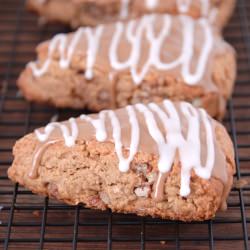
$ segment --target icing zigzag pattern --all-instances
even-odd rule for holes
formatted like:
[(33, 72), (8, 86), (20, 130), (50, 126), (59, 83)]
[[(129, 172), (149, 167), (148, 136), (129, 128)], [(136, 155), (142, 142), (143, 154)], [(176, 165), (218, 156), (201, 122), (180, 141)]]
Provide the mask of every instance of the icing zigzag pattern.
[[(139, 85), (143, 80), (151, 68), (154, 67), (158, 70), (163, 71), (172, 70), (180, 66), (181, 70), (181, 74), (185, 82), (190, 85), (196, 85), (202, 78), (206, 68), (209, 55), (213, 47), (213, 36), (211, 27), (207, 19), (201, 19), (196, 22), (192, 18), (185, 16), (179, 16), (180, 25), (182, 37), (182, 43), (181, 52), (176, 59), (166, 63), (161, 61), (162, 49), (163, 45), (167, 42), (167, 38), (170, 36), (170, 32), (173, 27), (173, 17), (169, 15), (148, 15), (136, 20), (132, 20), (126, 24), (121, 22), (116, 23), (113, 35), (110, 44), (108, 62), (113, 70), (119, 71), (124, 70), (128, 70), (131, 74), (133, 80), (135, 84)], [(69, 42), (66, 34), (56, 35), (49, 44), (48, 53), (48, 57), (40, 67), (32, 61), (29, 65), (33, 72), (34, 76), (39, 77), (47, 72), (55, 52), (58, 51), (60, 55), (59, 62), (61, 69), (65, 69), (69, 67), (73, 56), (83, 37), (87, 39), (86, 63), (85, 78), (91, 80), (94, 76), (93, 68), (96, 62), (96, 58), (102, 41), (102, 36), (105, 32), (105, 26), (101, 25), (94, 29), (88, 28), (81, 28), (75, 33)], [(195, 25), (197, 22), (203, 32), (204, 42), (199, 54), (196, 69), (191, 73), (191, 64), (194, 54), (195, 32)], [(124, 34), (131, 46), (131, 50), (126, 61), (122, 62), (118, 59), (118, 52), (119, 45)], [(147, 60), (139, 67), (142, 43), (144, 42), (144, 33), (146, 33), (146, 38), (149, 43), (149, 51)], [(163, 23), (160, 33), (156, 35), (154, 31), (158, 23)]]
[[(77, 122), (73, 117), (69, 121), (69, 127), (63, 124), (57, 122), (48, 124), (42, 132), (36, 129), (35, 133), (39, 141), (45, 143), (42, 148), (53, 144), (56, 140), (50, 140), (51, 133), (56, 129), (60, 130), (61, 134), (66, 146), (70, 147), (74, 146), (79, 134), (79, 126), (78, 122), (89, 122), (95, 129), (95, 136), (97, 141), (103, 142), (108, 139), (107, 129), (104, 122), (109, 119), (112, 129), (112, 141), (114, 142), (116, 154), (119, 161), (119, 170), (122, 172), (127, 172), (134, 157), (138, 151), (140, 142), (142, 139), (140, 135), (140, 124), (138, 120), (138, 113), (142, 114), (148, 131), (148, 135), (152, 138), (158, 149), (159, 158), (158, 165), (159, 172), (162, 174), (169, 172), (174, 162), (177, 151), (181, 162), (181, 181), (180, 196), (187, 196), (190, 192), (189, 186), (192, 168), (199, 177), (206, 179), (210, 179), (215, 160), (215, 152), (213, 130), (211, 120), (203, 109), (196, 109), (186, 102), (181, 102), (178, 106), (170, 101), (165, 100), (161, 106), (154, 103), (147, 105), (141, 104), (137, 104), (133, 106), (127, 106), (126, 111), (131, 130), (130, 146), (128, 147), (129, 153), (127, 158), (124, 157), (123, 152), (122, 133), (120, 121), (115, 111), (110, 110), (106, 110), (99, 113), (98, 118), (95, 119), (85, 115), (80, 116), (80, 121)], [(181, 122), (180, 115), (183, 115), (187, 122), (187, 133), (185, 138), (183, 134), (183, 127)], [(34, 171), (37, 161), (40, 157), (37, 155), (41, 154), (41, 150), (38, 150), (34, 158), (32, 171)], [(203, 126), (206, 144), (201, 143), (201, 126)], [(201, 164), (201, 151), (205, 152), (205, 164)], [(164, 132), (160, 129), (157, 123), (156, 116), (164, 127)], [(35, 176), (31, 172), (30, 176)]]

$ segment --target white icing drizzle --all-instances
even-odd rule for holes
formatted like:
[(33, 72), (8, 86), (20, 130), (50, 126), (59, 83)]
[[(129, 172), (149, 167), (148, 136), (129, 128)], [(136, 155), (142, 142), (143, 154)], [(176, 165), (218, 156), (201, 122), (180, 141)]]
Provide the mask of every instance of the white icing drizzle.
[[(179, 112), (175, 105), (171, 101), (165, 100), (162, 106), (152, 103), (148, 105), (140, 104), (133, 106), (127, 106), (126, 109), (131, 130), (131, 137), (130, 146), (128, 147), (129, 153), (127, 159), (123, 155), (122, 130), (119, 118), (114, 111), (108, 110), (100, 112), (98, 118), (95, 119), (89, 116), (84, 115), (80, 116), (80, 120), (91, 123), (95, 130), (95, 136), (98, 141), (105, 142), (108, 138), (105, 121), (109, 119), (112, 129), (112, 136), (115, 147), (116, 154), (119, 161), (119, 171), (124, 172), (129, 170), (130, 164), (138, 151), (140, 140), (144, 140), (140, 136), (140, 128), (136, 111), (142, 114), (149, 134), (157, 146), (159, 155), (158, 167), (160, 176), (165, 173), (169, 172), (174, 162), (177, 151), (178, 151), (181, 164), (181, 181), (180, 196), (187, 196), (190, 192), (190, 175), (193, 168), (197, 176), (206, 179), (210, 179), (215, 160), (215, 151), (213, 131), (210, 119), (205, 111), (201, 109), (196, 109), (188, 103), (182, 102), (179, 105)], [(67, 147), (73, 146), (78, 136), (78, 125), (72, 117), (69, 121), (70, 123), (71, 133), (66, 125), (58, 123), (52, 123), (46, 126), (43, 133), (36, 130), (36, 134), (39, 141), (44, 142), (47, 140), (54, 129), (59, 128), (65, 141)], [(184, 137), (182, 130), (183, 129), (180, 118), (181, 112), (187, 122), (187, 133)], [(201, 156), (202, 146), (206, 156), (204, 167), (201, 162)], [(201, 128), (205, 134), (206, 142), (201, 145)], [(157, 195), (160, 182), (158, 177), (155, 195)], [(164, 131), (161, 130), (158, 125), (159, 120), (163, 125)], [(156, 119), (158, 116), (158, 121)]]
[[(66, 146), (71, 147), (75, 145), (75, 142), (78, 136), (78, 132), (79, 133), (77, 124), (74, 118), (71, 118), (69, 119), (70, 129), (65, 125), (57, 122), (49, 123), (44, 129), (44, 133), (40, 132), (38, 131), (40, 130), (35, 130), (35, 133), (39, 141), (44, 142), (48, 139), (51, 133), (52, 133), (54, 129), (58, 128), (60, 129), (65, 141)], [(71, 133), (70, 131), (71, 129)]]
[[(142, 18), (134, 34), (133, 31), (136, 25), (136, 21), (130, 21), (127, 27), (126, 32), (128, 40), (131, 44), (132, 47), (130, 55), (126, 62), (119, 62), (117, 55), (117, 50), (121, 36), (124, 31), (125, 26), (121, 23), (117, 23), (115, 33), (112, 40), (109, 54), (111, 65), (115, 70), (124, 70), (129, 68), (135, 84), (140, 84), (145, 77), (151, 67), (164, 71), (171, 70), (181, 65), (181, 72), (185, 82), (189, 85), (197, 84), (204, 74), (208, 58), (213, 46), (213, 37), (211, 28), (205, 19), (198, 20), (198, 22), (204, 31), (204, 44), (200, 54), (195, 73), (190, 73), (190, 67), (194, 51), (194, 27), (195, 23), (190, 17), (184, 16), (180, 16), (183, 38), (182, 54), (177, 59), (169, 63), (163, 63), (160, 59), (162, 47), (166, 37), (169, 33), (172, 21), (171, 16), (167, 15), (163, 15), (163, 27), (158, 36), (155, 36), (154, 31), (155, 15), (150, 15)], [(137, 68), (140, 58), (143, 31), (146, 31), (146, 35), (150, 45), (148, 60), (143, 65), (140, 73), (137, 72)]]
[[(162, 71), (167, 71), (175, 68), (180, 67), (182, 77), (188, 85), (193, 85), (198, 83), (202, 78), (204, 74), (209, 56), (213, 46), (213, 37), (211, 28), (208, 21), (204, 19), (197, 21), (204, 35), (204, 42), (199, 54), (196, 69), (191, 73), (191, 63), (194, 55), (195, 31), (195, 22), (192, 18), (185, 16), (180, 16), (179, 18), (182, 31), (182, 43), (181, 54), (174, 60), (167, 63), (161, 61), (162, 48), (167, 41), (167, 37), (170, 36), (170, 32), (172, 25), (172, 17), (169, 15), (161, 15), (163, 23), (161, 31), (156, 35), (154, 31), (157, 20), (157, 16), (153, 15), (146, 15), (137, 21), (133, 20), (126, 24), (117, 22), (108, 53), (109, 55), (109, 62), (113, 70), (129, 70), (135, 84), (140, 84), (152, 67)], [(89, 79), (93, 78), (93, 69), (104, 29), (104, 26), (99, 26), (95, 29), (87, 28), (80, 28), (73, 36), (70, 42), (67, 42), (67, 36), (62, 34), (55, 36), (49, 44), (48, 56), (40, 68), (33, 62), (29, 64), (33, 72), (34, 76), (39, 77), (46, 73), (52, 60), (53, 53), (58, 49), (60, 57), (59, 64), (62, 69), (68, 68), (75, 50), (81, 39), (81, 37), (85, 35), (88, 42), (85, 77)], [(127, 60), (120, 62), (117, 54), (118, 48), (124, 32), (131, 46), (131, 50)], [(150, 45), (148, 58), (142, 65), (139, 65), (140, 61), (142, 45), (144, 42), (144, 32)], [(138, 69), (140, 67), (140, 73)]]
[(94, 119), (89, 116), (85, 115), (81, 115), (80, 118), (82, 120), (84, 120), (91, 123), (94, 128), (95, 128), (96, 132), (96, 139), (101, 142), (104, 142), (107, 138), (107, 133), (105, 127), (105, 113), (108, 111), (103, 111), (99, 113), (99, 117), (98, 119)]
[(147, 9), (152, 10), (156, 8), (158, 4), (159, 0), (145, 0)]
[(94, 119), (90, 117), (85, 115), (80, 115), (80, 119), (90, 122), (96, 130), (96, 139), (102, 142), (107, 139), (107, 134), (105, 126), (105, 120), (106, 114), (110, 118), (111, 124), (113, 128), (113, 138), (114, 140), (116, 153), (119, 160), (119, 169), (121, 172), (125, 172), (129, 170), (130, 163), (133, 159), (137, 151), (139, 143), (139, 126), (135, 111), (131, 105), (126, 107), (131, 127), (131, 144), (129, 148), (129, 154), (128, 158), (124, 158), (122, 151), (121, 132), (121, 128), (119, 120), (116, 115), (114, 111), (108, 110), (110, 111), (103, 111), (99, 113), (99, 119)]
[(81, 38), (81, 37), (85, 35), (88, 43), (86, 66), (85, 76), (87, 80), (93, 78), (93, 68), (95, 61), (96, 56), (99, 46), (100, 39), (103, 31), (103, 26), (101, 25), (96, 28), (97, 29), (92, 29), (88, 27), (86, 28), (79, 28), (74, 34), (69, 44), (68, 43), (68, 36), (65, 34), (59, 34), (54, 37), (50, 43), (48, 51), (48, 56), (41, 68), (38, 68), (36, 63), (31, 62), (29, 65), (33, 72), (34, 76), (39, 77), (46, 73), (51, 63), (53, 54), (56, 50), (58, 46), (60, 57), (59, 64), (62, 69), (67, 69), (70, 65), (72, 57)]
[[(170, 20), (170, 16), (164, 16), (164, 27), (162, 31), (158, 37), (155, 37), (153, 33), (153, 23), (156, 17), (152, 15), (151, 16), (143, 17), (140, 22), (136, 30), (135, 34), (133, 34), (133, 29), (134, 31), (136, 25), (136, 21), (131, 21), (128, 25), (126, 30), (126, 34), (129, 42), (130, 42), (132, 47), (130, 55), (126, 62), (119, 62), (117, 53), (117, 49), (119, 45), (119, 41), (121, 40), (121, 36), (124, 31), (125, 26), (121, 23), (117, 23), (115, 35), (113, 37), (111, 44), (109, 57), (110, 57), (111, 66), (117, 70), (124, 70), (129, 68), (133, 79), (136, 84), (140, 84), (144, 78), (151, 66), (155, 66), (160, 68), (161, 64), (155, 65), (156, 60), (159, 60), (159, 51), (161, 48), (162, 43), (164, 39), (168, 34), (170, 25), (169, 24)], [(142, 36), (145, 29), (147, 32), (147, 37), (150, 42), (151, 47), (148, 59), (144, 64), (142, 68), (140, 73), (137, 72), (137, 67), (139, 63), (141, 50)]]
[(194, 51), (189, 48), (193, 48), (194, 44), (195, 37), (194, 30), (194, 23), (192, 22), (188, 22), (189, 17), (182, 16), (181, 19), (184, 27), (186, 24), (186, 29), (183, 30), (184, 34), (183, 34), (186, 39), (185, 40), (182, 51), (182, 55), (180, 58), (180, 62), (182, 62), (182, 75), (184, 76), (184, 80), (191, 85), (193, 85), (201, 79), (204, 74), (205, 68), (206, 70), (207, 60), (209, 56), (209, 55), (213, 48), (213, 37), (212, 32), (208, 24), (206, 19), (201, 19), (198, 21), (204, 32), (204, 38), (205, 36), (204, 44), (203, 48), (200, 54), (197, 64), (196, 72), (192, 74), (190, 71), (190, 67), (193, 56), (193, 52)]
[(182, 13), (187, 13), (190, 7), (192, 0), (176, 0), (177, 2), (177, 7), (179, 12)]
[(128, 17), (129, 7), (130, 0), (121, 0), (121, 4), (120, 2), (121, 6), (120, 13), (120, 18), (122, 19), (126, 19)]
[[(212, 128), (207, 115), (204, 110), (198, 111), (189, 104), (183, 102), (180, 106), (181, 110), (188, 122), (188, 132), (186, 140), (182, 134), (180, 120), (177, 111), (172, 102), (168, 101), (164, 101), (164, 106), (168, 114), (166, 114), (157, 104), (149, 104), (148, 107), (142, 104), (137, 104), (136, 108), (144, 114), (148, 129), (151, 136), (155, 141), (158, 147), (159, 157), (158, 167), (160, 172), (163, 173), (169, 172), (173, 163), (175, 155), (178, 149), (180, 157), (180, 161), (182, 166), (181, 173), (181, 188), (180, 192), (181, 196), (187, 196), (190, 192), (189, 186), (191, 170), (194, 169), (195, 173), (200, 177), (206, 179), (210, 178), (215, 158), (214, 146)], [(202, 167), (201, 160), (200, 126), (199, 111), (206, 131), (207, 157), (205, 166)], [(158, 127), (152, 111), (159, 116), (160, 119), (165, 128), (166, 136), (163, 135)]]
[(94, 30), (88, 27), (85, 29), (87, 37), (88, 43), (87, 58), (87, 62), (85, 75), (86, 79), (90, 80), (91, 79), (93, 78), (93, 68), (95, 61), (98, 49), (99, 49), (99, 44), (100, 40), (103, 30), (103, 26), (98, 26), (94, 32), (92, 31)]
[(121, 128), (120, 123), (114, 111), (108, 111), (108, 113), (113, 129), (113, 136), (115, 147), (116, 153), (119, 160), (119, 170), (122, 172), (127, 172), (129, 169), (130, 163), (133, 159), (135, 154), (137, 153), (137, 149), (139, 144), (139, 127), (138, 123), (134, 109), (130, 106), (129, 107), (128, 105), (127, 110), (129, 117), (129, 123), (130, 121), (132, 131), (131, 136), (131, 143), (129, 149), (129, 154), (128, 158), (125, 159), (123, 156), (122, 149), (123, 146), (121, 140)]

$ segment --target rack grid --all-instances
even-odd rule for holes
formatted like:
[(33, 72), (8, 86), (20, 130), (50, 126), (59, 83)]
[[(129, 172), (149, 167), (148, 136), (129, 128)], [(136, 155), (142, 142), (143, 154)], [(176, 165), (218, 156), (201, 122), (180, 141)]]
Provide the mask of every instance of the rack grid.
[(250, 2), (246, 0), (238, 0), (235, 14), (225, 32), (225, 37), (236, 49), (238, 57), (238, 78), (233, 96), (228, 104), (227, 113), (224, 123), (230, 133), (235, 146), (237, 170), (234, 180), (244, 180), (246, 185), (232, 189), (228, 202), (228, 210), (224, 212), (219, 212), (213, 220), (202, 222), (185, 223), (128, 215), (114, 214), (109, 211), (104, 212), (87, 209), (80, 205), (75, 207), (62, 204), (50, 199), (37, 196), (17, 184), (13, 184), (8, 180), (6, 172), (12, 161), (12, 147), (17, 139), (38, 127), (45, 125), (56, 115), (60, 120), (79, 115), (81, 111), (60, 110), (26, 102), (22, 97), (16, 86), (16, 78), (27, 62), (35, 57), (35, 46), (41, 41), (46, 39), (59, 32), (67, 32), (66, 28), (56, 25), (51, 25), (47, 27), (38, 27), (36, 17), (26, 12), (24, 0), (0, 0), (0, 159), (0, 246), (4, 249), (114, 249), (122, 250), (129, 249), (169, 249), (250, 249), (250, 148)]

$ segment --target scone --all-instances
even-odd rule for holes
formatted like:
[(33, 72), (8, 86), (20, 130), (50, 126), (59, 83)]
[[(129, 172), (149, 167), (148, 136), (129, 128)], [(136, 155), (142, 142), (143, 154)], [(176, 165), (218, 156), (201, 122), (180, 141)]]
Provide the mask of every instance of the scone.
[(203, 17), (207, 18), (218, 27), (221, 28), (227, 23), (233, 11), (236, 0), (27, 0), (27, 8), (34, 11), (46, 22), (60, 22), (69, 25), (74, 28), (85, 25), (90, 26), (94, 26), (103, 23), (107, 23), (135, 18), (147, 14), (154, 13), (185, 14), (197, 18)]
[(125, 24), (119, 22), (114, 24), (99, 26), (95, 28), (80, 28), (74, 33), (56, 35), (52, 40), (40, 44), (37, 49), (38, 61), (29, 63), (18, 80), (18, 84), (27, 99), (36, 102), (48, 103), (61, 108), (67, 107), (80, 109), (85, 108), (95, 112), (107, 109), (121, 108), (129, 104), (154, 102), (158, 102), (168, 98), (172, 100), (189, 102), (196, 106), (205, 108), (212, 117), (221, 118), (224, 113), (227, 100), (231, 95), (236, 73), (235, 53), (232, 47), (224, 41), (217, 31), (204, 19), (197, 21), (187, 16), (149, 15), (137, 20), (131, 21)]
[(9, 178), (38, 194), (49, 196), (70, 204), (84, 203), (88, 208), (105, 209), (109, 208), (116, 212), (133, 213), (144, 216), (150, 216), (183, 221), (204, 220), (214, 217), (217, 210), (226, 207), (226, 200), (232, 185), (233, 175), (235, 170), (233, 146), (229, 137), (223, 126), (208, 116), (204, 110), (194, 108), (191, 104), (184, 102), (175, 103), (167, 100), (159, 104), (138, 104), (114, 111), (106, 110), (94, 115), (83, 115), (76, 119), (72, 118), (67, 121), (50, 123), (44, 128), (39, 129), (19, 140), (14, 147), (14, 161), (8, 172)]

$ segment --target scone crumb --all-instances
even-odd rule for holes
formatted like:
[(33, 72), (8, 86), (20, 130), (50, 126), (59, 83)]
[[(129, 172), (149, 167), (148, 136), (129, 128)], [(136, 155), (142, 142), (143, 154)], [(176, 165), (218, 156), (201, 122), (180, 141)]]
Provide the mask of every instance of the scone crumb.
[(150, 191), (150, 187), (144, 186), (146, 187), (138, 187), (134, 190), (135, 194), (139, 197), (146, 197), (146, 199), (149, 195)]

